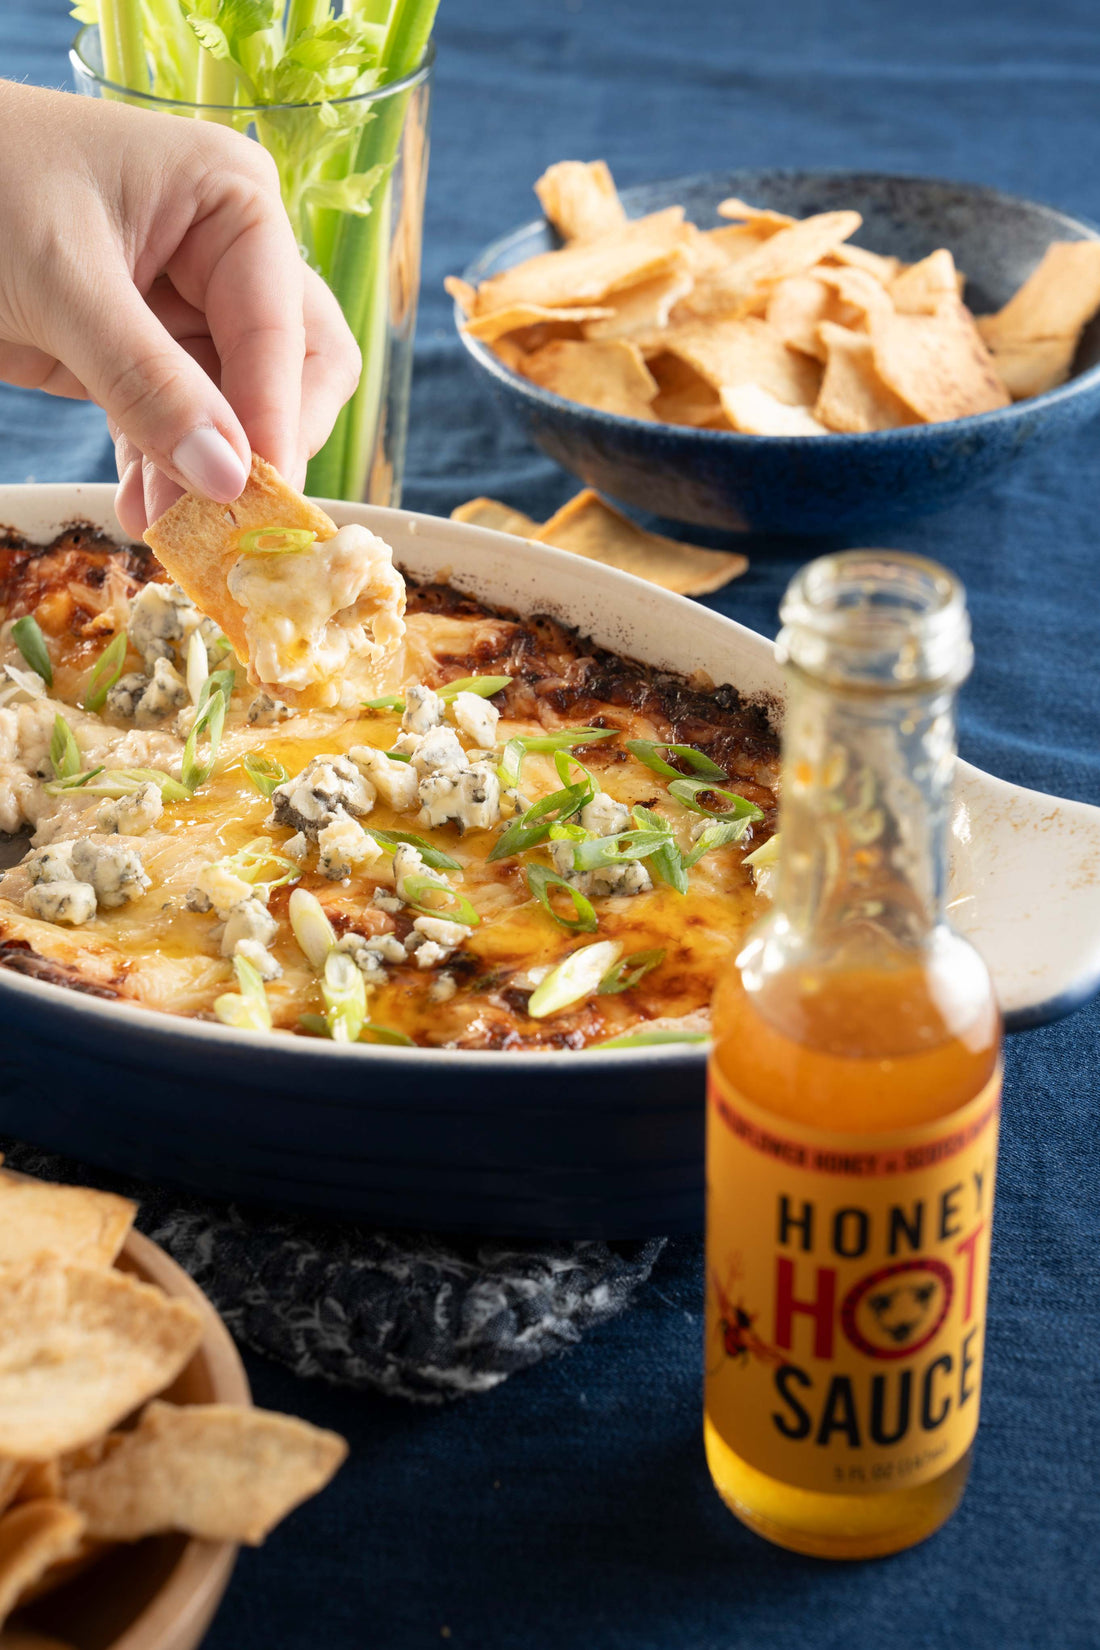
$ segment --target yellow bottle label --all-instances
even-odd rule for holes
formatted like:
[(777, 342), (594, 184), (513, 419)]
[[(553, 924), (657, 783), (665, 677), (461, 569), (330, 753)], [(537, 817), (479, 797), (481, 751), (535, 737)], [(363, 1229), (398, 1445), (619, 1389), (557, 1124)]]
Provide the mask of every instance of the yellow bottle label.
[(978, 1419), (999, 1115), (1000, 1073), (965, 1108), (925, 1126), (871, 1135), (829, 1133), (773, 1116), (732, 1090), (712, 1060), (708, 1086), (707, 1407), (710, 1420), (737, 1455), (771, 1477), (805, 1490), (851, 1494), (899, 1489), (935, 1478), (960, 1459), (973, 1441)]

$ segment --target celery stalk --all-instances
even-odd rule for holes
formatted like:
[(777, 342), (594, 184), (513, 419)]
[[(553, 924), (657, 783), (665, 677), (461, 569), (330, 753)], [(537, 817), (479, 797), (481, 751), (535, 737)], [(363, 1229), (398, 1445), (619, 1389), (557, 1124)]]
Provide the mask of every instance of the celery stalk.
[(292, 43), (305, 28), (315, 26), (326, 20), (329, 14), (328, 0), (290, 0), (286, 17), (285, 33), (287, 42)]
[(103, 0), (100, 10), (100, 30), (105, 78), (120, 87), (137, 92), (147, 92), (149, 81), (144, 45), (140, 0)]
[[(323, 271), (364, 351), (364, 370), (358, 391), (339, 416), (329, 442), (311, 462), (307, 476), (307, 488), (320, 496), (359, 497), (356, 488), (364, 484), (378, 421), (385, 361), (366, 358), (384, 347), (385, 333), (372, 324), (369, 337), (361, 328), (369, 313), (375, 323), (382, 312), (382, 291), (388, 292), (389, 274), (380, 230), (381, 202), (375, 202), (375, 210), (366, 218), (344, 214), (337, 228), (330, 265)], [(431, 30), (439, 0), (394, 0), (382, 53), (382, 84), (399, 80), (420, 66)], [(380, 163), (391, 169), (397, 155), (407, 104), (407, 94), (382, 101), (374, 120), (363, 128), (353, 170), (363, 172)]]
[(237, 73), (232, 63), (216, 57), (204, 47), (199, 48), (197, 100), (199, 107), (197, 118), (229, 126), (234, 126), (234, 117), (231, 111), (236, 100), (237, 84)]

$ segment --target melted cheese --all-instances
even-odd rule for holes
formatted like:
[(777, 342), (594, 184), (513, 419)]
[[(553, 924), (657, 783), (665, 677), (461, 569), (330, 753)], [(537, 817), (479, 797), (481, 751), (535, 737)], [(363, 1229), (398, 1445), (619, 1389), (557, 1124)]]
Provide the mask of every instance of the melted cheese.
[(227, 575), (230, 595), (243, 609), (251, 673), (258, 682), (281, 692), (309, 693), (314, 704), (350, 706), (368, 694), (378, 665), (392, 652), (404, 634), (405, 584), (393, 566), (390, 546), (360, 525), (343, 526), (334, 537), (297, 552), (241, 554)]
[[(427, 835), (461, 864), (449, 877), (481, 917), (458, 953), (458, 989), (444, 1001), (431, 995), (436, 970), (399, 967), (370, 995), (370, 1018), (428, 1045), (498, 1046), (506, 1039), (540, 1041), (550, 1031), (578, 1045), (635, 1030), (640, 1022), (699, 1025), (717, 973), (730, 959), (756, 909), (751, 880), (739, 861), (752, 842), (715, 851), (694, 867), (685, 897), (662, 885), (640, 896), (597, 899), (601, 939), (617, 940), (625, 954), (664, 947), (667, 961), (633, 992), (596, 998), (527, 1032), (509, 986), (523, 986), (531, 972), (554, 965), (577, 943), (528, 893), (521, 860), (486, 861), (497, 835), (490, 831), (423, 830), (412, 813), (397, 814), (379, 798), (366, 824)], [(389, 750), (400, 736), (399, 717), (388, 712), (346, 717), (325, 709), (299, 713), (269, 729), (246, 725), (247, 694), (235, 695), (214, 775), (189, 801), (167, 804), (155, 827), (136, 840), (152, 884), (148, 892), (120, 910), (103, 910), (81, 930), (69, 931), (29, 916), (20, 908), (28, 874), (18, 869), (0, 881), (0, 938), (23, 939), (41, 954), (150, 1007), (178, 1014), (210, 1013), (215, 997), (234, 986), (230, 961), (220, 955), (216, 917), (187, 909), (186, 896), (202, 866), (268, 834), (279, 852), (291, 833), (267, 824), (271, 804), (253, 788), (241, 763), (249, 751), (263, 751), (294, 776), (316, 755), (345, 753), (358, 744)], [(405, 663), (417, 661), (411, 679), (439, 683), (455, 670), (437, 665), (492, 637), (506, 656), (516, 627), (507, 621), (416, 613), (409, 616)], [(301, 1014), (322, 1008), (317, 977), (292, 938), (284, 889), (274, 891), (269, 908), (279, 927), (269, 949), (284, 972), (266, 988), (276, 1027), (294, 1029)], [(310, 868), (300, 882), (318, 896), (337, 924), (371, 936), (392, 932), (394, 918), (372, 902), (373, 889), (393, 878), (388, 858), (357, 870), (346, 883), (329, 882)], [(137, 741), (156, 740), (155, 764), (177, 772), (181, 743), (168, 733), (139, 734), (71, 713), (82, 747), (116, 766), (138, 762)], [(696, 817), (665, 801), (664, 783), (633, 758), (596, 766), (605, 789), (616, 801), (663, 806), (686, 849)], [(94, 803), (68, 798), (51, 802), (39, 819), (42, 838), (75, 836), (93, 827)], [(534, 753), (526, 758), (521, 786), (532, 801), (560, 787), (552, 757)], [(620, 706), (607, 707), (626, 737), (660, 738), (665, 730)], [(496, 741), (546, 730), (541, 723), (501, 718)], [(547, 727), (578, 721), (543, 709)], [(154, 761), (153, 750), (142, 744), (143, 765)]]

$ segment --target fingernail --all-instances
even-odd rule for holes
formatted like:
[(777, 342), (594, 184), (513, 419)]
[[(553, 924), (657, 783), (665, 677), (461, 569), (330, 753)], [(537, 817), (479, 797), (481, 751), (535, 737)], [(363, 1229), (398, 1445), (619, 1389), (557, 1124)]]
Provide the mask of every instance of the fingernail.
[(190, 489), (212, 500), (229, 503), (240, 495), (247, 483), (247, 471), (232, 446), (218, 430), (210, 426), (193, 429), (179, 442), (171, 456), (172, 464), (184, 479)]

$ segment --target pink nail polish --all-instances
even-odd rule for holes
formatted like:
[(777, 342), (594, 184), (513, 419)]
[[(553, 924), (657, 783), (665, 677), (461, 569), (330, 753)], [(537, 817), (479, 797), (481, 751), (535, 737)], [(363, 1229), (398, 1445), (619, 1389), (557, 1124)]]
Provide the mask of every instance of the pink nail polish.
[(240, 495), (247, 481), (247, 471), (231, 445), (217, 429), (208, 426), (193, 429), (178, 443), (171, 456), (172, 463), (192, 490), (212, 500), (229, 503)]

